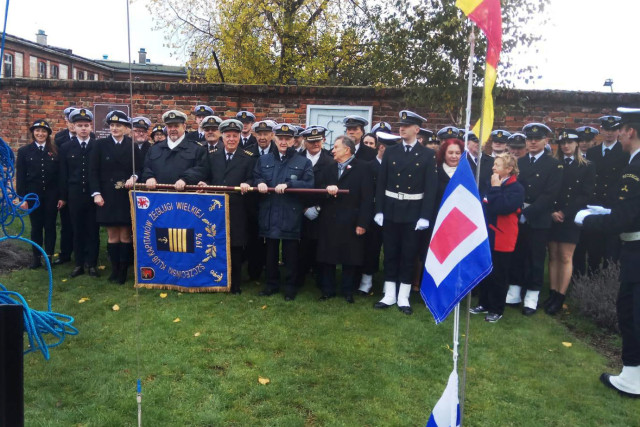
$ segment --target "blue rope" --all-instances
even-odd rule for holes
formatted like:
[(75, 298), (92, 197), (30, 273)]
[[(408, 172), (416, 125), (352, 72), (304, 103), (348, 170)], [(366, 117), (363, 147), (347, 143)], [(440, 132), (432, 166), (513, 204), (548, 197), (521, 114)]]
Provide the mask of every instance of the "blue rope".
[[(17, 304), (23, 306), (24, 327), (28, 337), (29, 345), (24, 354), (40, 350), (46, 360), (50, 359), (49, 349), (60, 345), (67, 335), (78, 335), (78, 330), (73, 326), (74, 318), (70, 316), (58, 313), (52, 311), (53, 280), (51, 266), (46, 253), (41, 247), (28, 239), (21, 237), (24, 231), (24, 217), (40, 206), (37, 194), (30, 193), (23, 197), (16, 194), (13, 185), (13, 179), (15, 175), (14, 163), (15, 157), (13, 152), (1, 137), (0, 140), (0, 219), (5, 237), (0, 238), (0, 243), (6, 240), (17, 240), (29, 243), (38, 249), (43, 256), (47, 266), (49, 285), (47, 304), (47, 311), (39, 311), (31, 309), (22, 295), (16, 292), (10, 291), (0, 283), (0, 304)], [(14, 235), (9, 234), (8, 228), (17, 218), (21, 224), (20, 232)], [(58, 340), (47, 343), (44, 338), (44, 334), (50, 334)], [(20, 207), (25, 201), (34, 203), (31, 208), (24, 209)]]

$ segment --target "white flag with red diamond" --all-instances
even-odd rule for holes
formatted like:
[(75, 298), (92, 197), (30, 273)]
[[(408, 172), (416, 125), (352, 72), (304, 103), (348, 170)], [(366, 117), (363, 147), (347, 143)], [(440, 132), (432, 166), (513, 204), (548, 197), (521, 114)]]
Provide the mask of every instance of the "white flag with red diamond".
[(492, 266), (490, 249), (487, 229), (477, 187), (466, 157), (464, 154), (445, 191), (435, 223), (424, 268), (424, 272), (420, 292), (427, 306), (435, 318), (436, 323), (442, 322), (461, 299), (491, 272)]

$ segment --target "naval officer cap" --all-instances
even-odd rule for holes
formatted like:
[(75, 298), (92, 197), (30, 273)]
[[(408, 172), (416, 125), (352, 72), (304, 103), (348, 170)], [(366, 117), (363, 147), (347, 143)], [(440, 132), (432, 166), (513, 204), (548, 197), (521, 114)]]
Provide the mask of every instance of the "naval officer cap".
[(460, 132), (458, 128), (453, 126), (446, 126), (438, 131), (437, 134), (437, 138), (442, 141), (447, 139), (458, 138)]
[(578, 142), (580, 138), (577, 129), (566, 128), (565, 129), (561, 129), (558, 134), (557, 141), (560, 144), (567, 142)]
[(121, 124), (128, 127), (131, 127), (131, 120), (127, 114), (122, 111), (118, 110), (113, 110), (106, 115), (105, 121), (108, 125), (113, 123), (117, 124)]
[(619, 107), (617, 110), (621, 115), (620, 125), (629, 124), (629, 123), (640, 124), (640, 108)]
[(210, 107), (206, 105), (198, 105), (194, 108), (193, 113), (194, 115), (199, 116), (205, 117), (207, 116), (214, 115), (214, 110)]
[(602, 116), (597, 120), (600, 120), (601, 126), (604, 130), (616, 130), (620, 128), (620, 124), (621, 118), (620, 116), (608, 115), (604, 115), (606, 116)]
[(213, 115), (209, 116), (206, 116), (201, 123), (200, 126), (202, 129), (209, 128), (214, 128), (218, 129), (219, 128), (221, 123), (222, 123), (222, 119), (220, 117)]
[(426, 144), (435, 144), (439, 145), (440, 143), (440, 141), (437, 136), (435, 132), (431, 132), (431, 136), (424, 141)]
[(384, 146), (389, 146), (396, 145), (402, 138), (398, 135), (396, 135), (382, 131), (380, 131), (376, 133), (376, 138), (380, 143), (386, 145)]
[(505, 130), (499, 129), (492, 131), (490, 135), (492, 142), (499, 143), (507, 143), (509, 138), (511, 135), (511, 133)]
[(219, 126), (219, 129), (221, 133), (229, 132), (230, 131), (237, 132), (241, 132), (243, 128), (243, 124), (241, 121), (234, 119), (229, 119), (222, 121)]
[(254, 124), (252, 128), (254, 132), (272, 132), (274, 127), (278, 124), (275, 121), (271, 120), (266, 120), (255, 123)]
[(522, 131), (528, 139), (541, 139), (547, 137), (554, 133), (549, 127), (544, 124), (540, 123), (530, 123), (525, 125), (522, 129)]
[(47, 121), (43, 120), (39, 119), (41, 120), (36, 120), (30, 128), (30, 130), (32, 133), (35, 129), (40, 128), (44, 129), (48, 132), (48, 136), (52, 134), (52, 130), (50, 126)]
[(235, 118), (243, 123), (251, 123), (255, 122), (256, 118), (254, 114), (248, 111), (244, 110), (237, 113)]
[(419, 133), (418, 131), (418, 136), (421, 136), (425, 142), (429, 140), (429, 139), (433, 137), (434, 134), (435, 133), (430, 130), (424, 128), (420, 128)]
[(297, 125), (294, 125), (295, 129), (296, 129), (296, 133), (295, 135), (296, 137), (301, 136), (302, 132), (304, 132), (305, 128), (301, 126)]
[(180, 123), (184, 124), (187, 120), (187, 115), (180, 111), (176, 110), (169, 110), (163, 114), (162, 119), (165, 124)]
[(524, 148), (526, 145), (526, 137), (524, 134), (520, 133), (514, 133), (509, 136), (507, 143), (507, 146), (513, 148)]
[(65, 108), (63, 112), (66, 119), (68, 120), (70, 115), (73, 111), (77, 109), (78, 108), (74, 106), (70, 106), (70, 107)]
[(156, 124), (152, 129), (151, 133), (151, 137), (153, 137), (155, 133), (159, 132), (165, 135), (166, 137), (166, 132), (164, 126), (163, 126), (160, 124)]
[(72, 111), (69, 116), (69, 121), (73, 123), (84, 121), (90, 122), (93, 121), (93, 115), (91, 111), (87, 109), (83, 108), (79, 108)]
[(289, 136), (293, 137), (297, 134), (297, 130), (295, 126), (290, 124), (284, 123), (283, 123), (276, 125), (273, 129), (275, 135), (280, 136)]
[(136, 117), (132, 119), (132, 124), (133, 128), (135, 128), (147, 130), (151, 127), (151, 122), (148, 118), (144, 117)]
[(418, 127), (422, 127), (423, 123), (427, 121), (425, 118), (413, 112), (407, 110), (403, 110), (399, 113), (400, 123), (402, 125), (417, 125)]
[(578, 127), (576, 130), (579, 136), (581, 141), (592, 141), (599, 133), (599, 132), (596, 128), (589, 126), (581, 126), (583, 127)]
[(300, 135), (304, 137), (307, 141), (312, 142), (319, 141), (325, 138), (326, 133), (328, 129), (322, 126), (313, 126), (304, 130)]
[(363, 128), (369, 124), (368, 120), (360, 116), (354, 115), (349, 115), (344, 118), (343, 121), (344, 126), (348, 128), (351, 127), (363, 127)]
[(470, 131), (466, 132), (466, 135), (462, 137), (464, 141), (464, 137), (466, 136), (466, 137), (468, 141), (472, 141), (478, 143), (479, 143), (479, 139), (478, 138), (473, 131)]
[(379, 131), (384, 131), (382, 132), (390, 133), (391, 131), (391, 127), (389, 123), (385, 122), (379, 122), (372, 127), (371, 132), (371, 133), (375, 134)]

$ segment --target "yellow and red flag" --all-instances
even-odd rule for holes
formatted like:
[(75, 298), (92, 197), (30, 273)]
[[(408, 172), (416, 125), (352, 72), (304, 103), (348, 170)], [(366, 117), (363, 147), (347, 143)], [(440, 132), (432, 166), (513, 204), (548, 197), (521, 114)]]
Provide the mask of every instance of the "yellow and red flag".
[(494, 116), (494, 110), (492, 92), (497, 76), (497, 67), (502, 45), (502, 21), (500, 0), (456, 0), (456, 6), (471, 20), (482, 30), (487, 39), (487, 48), (484, 93), (484, 105), (482, 106), (484, 114), (484, 123), (480, 119), (473, 128), (474, 133), (479, 136), (482, 135), (482, 143), (486, 142), (489, 138), (493, 126)]

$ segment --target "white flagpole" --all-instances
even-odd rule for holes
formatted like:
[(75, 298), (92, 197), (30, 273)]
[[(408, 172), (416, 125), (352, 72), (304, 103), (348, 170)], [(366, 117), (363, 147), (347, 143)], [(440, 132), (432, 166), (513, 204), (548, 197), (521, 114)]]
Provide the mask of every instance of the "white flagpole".
[[(457, 373), (458, 348), (459, 342), (459, 324), (460, 304), (458, 303), (455, 307), (454, 311), (453, 346), (453, 371)], [(458, 404), (455, 399), (450, 399), (451, 403), (450, 414), (451, 426), (454, 427), (456, 426), (457, 416), (457, 408)]]
[[(466, 112), (465, 131), (465, 147), (467, 146), (468, 138), (466, 134), (470, 131), (471, 114), (473, 79), (473, 63), (475, 51), (475, 35), (474, 26), (472, 26), (469, 38), (470, 46), (470, 51), (468, 65), (469, 69), (468, 74), (468, 87)], [(469, 312), (471, 304), (471, 293), (467, 296), (466, 323), (466, 328), (464, 350), (464, 360), (462, 372), (462, 383), (460, 389), (460, 397), (459, 401), (460, 409), (460, 425), (462, 426), (464, 414), (466, 379), (467, 358), (468, 348), (469, 326), (470, 317)], [(459, 303), (456, 307), (454, 326), (454, 369), (457, 368), (457, 350), (458, 332), (455, 328), (459, 328)], [(478, 176), (476, 173), (476, 184), (478, 184)], [(478, 161), (477, 170), (480, 166), (480, 161)], [(454, 416), (453, 420), (457, 419)]]

